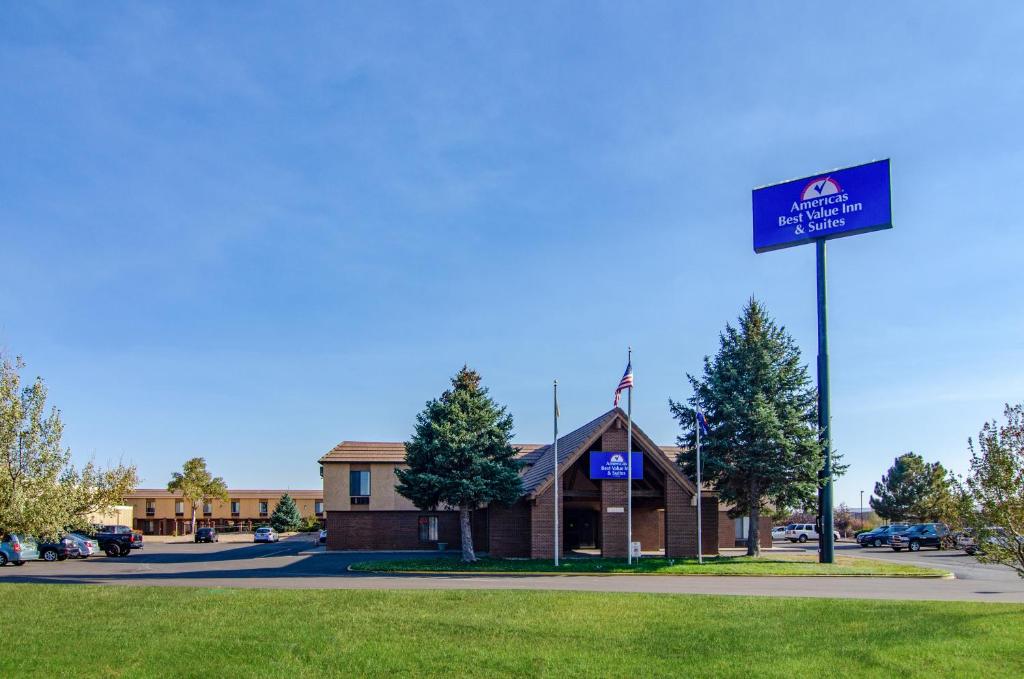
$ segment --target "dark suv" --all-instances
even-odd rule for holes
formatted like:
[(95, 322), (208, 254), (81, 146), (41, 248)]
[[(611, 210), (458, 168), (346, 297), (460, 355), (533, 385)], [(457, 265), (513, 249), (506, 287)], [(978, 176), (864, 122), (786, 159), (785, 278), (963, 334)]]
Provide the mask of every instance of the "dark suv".
[(206, 527), (198, 528), (194, 536), (194, 542), (198, 543), (203, 542), (213, 543), (214, 542), (219, 542), (219, 536), (214, 528)]
[(903, 531), (893, 534), (890, 539), (890, 545), (893, 550), (898, 552), (905, 548), (915, 552), (926, 546), (942, 550), (947, 547), (947, 543), (951, 538), (948, 527), (942, 523), (925, 523), (914, 525)]
[(879, 547), (889, 544), (890, 538), (893, 534), (905, 531), (909, 528), (909, 524), (891, 524), (886, 526), (882, 526), (867, 532), (859, 534), (856, 539), (861, 547)]

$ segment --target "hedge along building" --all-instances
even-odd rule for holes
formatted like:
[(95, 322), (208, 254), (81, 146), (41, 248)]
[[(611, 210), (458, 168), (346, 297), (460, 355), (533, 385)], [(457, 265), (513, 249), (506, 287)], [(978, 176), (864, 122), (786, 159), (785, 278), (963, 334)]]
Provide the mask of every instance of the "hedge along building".
[[(421, 511), (396, 491), (395, 468), (404, 465), (404, 443), (344, 441), (321, 458), (329, 549), (366, 550), (436, 549), (440, 542), (455, 546), (459, 543), (458, 511)], [(561, 542), (565, 551), (581, 550), (619, 558), (627, 555), (627, 480), (590, 478), (590, 452), (625, 452), (627, 444), (627, 415), (617, 407), (558, 439)], [(697, 555), (696, 488), (674, 462), (679, 448), (658, 446), (633, 422), (633, 450), (643, 454), (642, 475), (632, 480), (633, 539), (646, 551), (673, 557)], [(472, 521), (475, 549), (497, 556), (552, 558), (554, 545), (554, 446), (514, 444), (521, 454), (523, 494), (512, 506), (491, 505), (474, 511)], [(703, 554), (717, 554), (721, 538), (733, 547), (732, 520), (720, 537), (717, 495), (704, 490), (701, 497)]]

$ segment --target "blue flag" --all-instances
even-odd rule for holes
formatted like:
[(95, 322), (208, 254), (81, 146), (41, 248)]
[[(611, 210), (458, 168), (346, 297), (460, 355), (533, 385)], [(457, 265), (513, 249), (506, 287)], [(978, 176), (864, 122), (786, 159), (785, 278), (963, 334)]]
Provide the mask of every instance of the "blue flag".
[(696, 419), (701, 431), (703, 435), (707, 436), (709, 432), (707, 422), (703, 413), (699, 408), (696, 412)]

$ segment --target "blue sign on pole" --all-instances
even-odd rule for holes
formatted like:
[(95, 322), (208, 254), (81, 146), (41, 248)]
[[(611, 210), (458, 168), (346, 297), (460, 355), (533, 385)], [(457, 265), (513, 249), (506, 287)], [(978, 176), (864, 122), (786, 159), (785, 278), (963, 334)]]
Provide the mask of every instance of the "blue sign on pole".
[[(590, 478), (594, 480), (601, 479), (628, 479), (628, 466), (625, 452), (590, 452)], [(643, 478), (643, 452), (632, 452), (632, 479), (639, 479)]]
[(848, 236), (892, 227), (890, 184), (890, 162), (886, 159), (759, 188), (752, 191), (753, 215), (753, 242), (755, 252), (760, 253), (820, 240)]

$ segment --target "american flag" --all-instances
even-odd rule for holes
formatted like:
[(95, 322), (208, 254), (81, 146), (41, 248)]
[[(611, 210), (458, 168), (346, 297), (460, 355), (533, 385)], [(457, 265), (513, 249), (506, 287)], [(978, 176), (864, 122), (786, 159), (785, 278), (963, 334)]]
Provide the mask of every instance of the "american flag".
[(615, 392), (614, 405), (616, 408), (619, 404), (621, 396), (621, 392), (626, 389), (631, 389), (633, 386), (633, 375), (630, 361), (627, 365), (625, 372), (618, 385)]

